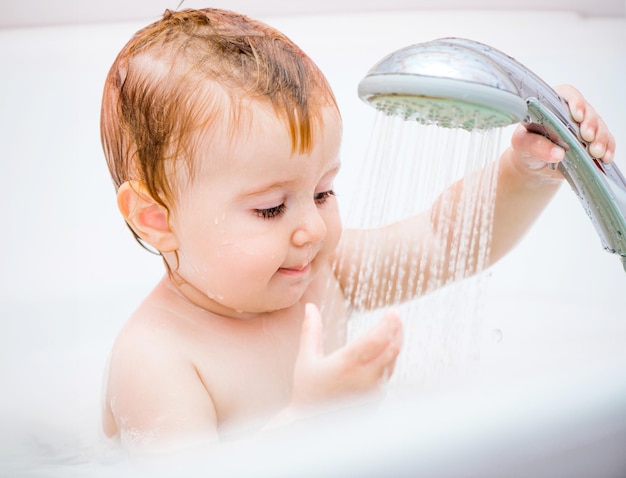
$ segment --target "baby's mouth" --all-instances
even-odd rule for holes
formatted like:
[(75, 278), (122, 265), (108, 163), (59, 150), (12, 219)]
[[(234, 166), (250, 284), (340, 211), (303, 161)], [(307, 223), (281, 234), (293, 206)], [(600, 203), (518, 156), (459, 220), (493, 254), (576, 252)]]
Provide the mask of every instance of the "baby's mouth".
[(309, 272), (311, 268), (311, 262), (308, 262), (302, 265), (290, 267), (283, 267), (279, 269), (279, 273), (280, 272), (284, 274), (298, 276), (296, 275), (301, 275), (305, 274)]

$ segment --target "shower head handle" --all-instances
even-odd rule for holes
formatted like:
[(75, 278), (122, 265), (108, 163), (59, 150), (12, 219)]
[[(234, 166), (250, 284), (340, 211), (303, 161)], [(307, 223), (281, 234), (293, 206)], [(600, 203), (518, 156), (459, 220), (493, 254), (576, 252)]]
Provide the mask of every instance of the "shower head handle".
[(594, 225), (604, 248), (608, 251), (622, 257), (622, 261), (626, 268), (626, 180), (615, 165), (591, 158), (584, 142), (573, 139), (568, 128), (552, 111), (535, 98), (528, 98), (528, 121), (524, 124), (529, 130), (543, 134), (550, 138), (554, 137), (563, 142), (560, 138), (570, 138), (565, 144), (566, 154), (565, 159), (559, 163), (559, 169), (580, 200), (581, 204)]
[(588, 151), (588, 145), (581, 137), (579, 126), (571, 117), (567, 103), (542, 79), (512, 57), (487, 45), (465, 39), (449, 38), (441, 41), (461, 46), (487, 58), (509, 78), (511, 83), (517, 90), (517, 94), (526, 100), (528, 112), (522, 123), (529, 131), (542, 134), (566, 150), (565, 159), (559, 164), (558, 168), (580, 200), (584, 209), (594, 225), (604, 248), (608, 251), (620, 255), (625, 265), (626, 257), (626, 180), (617, 167), (611, 163), (605, 163), (592, 157)]

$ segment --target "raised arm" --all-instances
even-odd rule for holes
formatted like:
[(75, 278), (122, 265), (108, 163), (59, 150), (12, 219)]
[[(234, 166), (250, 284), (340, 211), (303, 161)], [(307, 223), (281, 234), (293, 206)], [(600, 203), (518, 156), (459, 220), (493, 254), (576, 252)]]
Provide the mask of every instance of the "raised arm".
[[(419, 215), (379, 229), (345, 231), (338, 249), (336, 264), (336, 273), (346, 295), (357, 308), (371, 309), (404, 301), (433, 290), (445, 284), (477, 272), (479, 245), (469, 250), (468, 266), (461, 269), (454, 267), (455, 258), (451, 253), (449, 235), (460, 228), (463, 220), (462, 208), (455, 206), (461, 202), (463, 184), (472, 178), (464, 178), (444, 191), (429, 210)], [(504, 151), (497, 164), (498, 170), (494, 210), (492, 240), (485, 266), (490, 266), (512, 249), (542, 212), (562, 183), (562, 175), (555, 169), (548, 167), (564, 159), (564, 151), (545, 137), (529, 132), (521, 125), (513, 133), (510, 146)], [(590, 153), (603, 161), (613, 161), (615, 142), (603, 120), (576, 89), (570, 86), (562, 86), (556, 90), (569, 104), (572, 116), (580, 125), (582, 138), (590, 143)], [(449, 227), (439, 227), (440, 210), (443, 206), (450, 211)], [(492, 174), (487, 169), (476, 174)], [(371, 257), (378, 257), (374, 267)]]

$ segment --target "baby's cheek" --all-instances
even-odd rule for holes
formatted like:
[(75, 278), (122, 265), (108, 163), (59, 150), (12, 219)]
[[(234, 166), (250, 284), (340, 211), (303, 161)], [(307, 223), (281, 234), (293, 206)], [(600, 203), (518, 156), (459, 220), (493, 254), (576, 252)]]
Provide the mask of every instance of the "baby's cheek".
[(225, 273), (231, 275), (238, 275), (242, 276), (242, 280), (261, 280), (271, 277), (282, 264), (283, 256), (276, 249), (276, 243), (272, 241), (259, 240), (259, 238), (249, 237), (249, 241), (245, 244), (238, 244), (224, 249), (220, 258), (224, 265)]
[(325, 241), (330, 249), (335, 250), (338, 244), (341, 237), (343, 228), (340, 214), (337, 206), (335, 202), (329, 209), (325, 215), (325, 221), (327, 229), (327, 236)]

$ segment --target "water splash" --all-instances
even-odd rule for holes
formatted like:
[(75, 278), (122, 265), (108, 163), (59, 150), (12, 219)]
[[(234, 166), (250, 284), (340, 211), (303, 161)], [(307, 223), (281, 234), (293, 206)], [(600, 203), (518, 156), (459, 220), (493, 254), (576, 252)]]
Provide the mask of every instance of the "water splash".
[[(397, 240), (397, 230), (371, 238), (358, 246), (362, 264), (360, 269), (346, 272), (351, 279), (347, 289), (354, 302), (356, 310), (404, 300), (407, 295), (419, 294), (419, 298), (403, 303), (401, 309), (405, 326), (405, 342), (393, 381), (414, 385), (426, 386), (466, 374), (477, 365), (482, 331), (482, 309), (488, 274), (484, 272), (489, 257), (497, 173), (496, 159), (501, 150), (502, 129), (470, 131), (426, 125), (378, 112), (367, 154), (358, 177), (359, 186), (345, 221), (346, 228), (373, 228), (402, 223), (407, 218), (425, 213), (434, 202), (438, 205), (422, 224), (430, 224), (437, 240), (429, 242), (414, 241), (414, 237), (427, 236), (426, 231), (408, 227), (401, 229), (401, 239)], [(382, 316), (380, 311), (355, 313), (350, 322), (349, 337), (356, 336), (369, 328)], [(392, 252), (385, 249), (384, 244), (394, 233), (397, 245)], [(456, 192), (443, 194), (454, 183)], [(393, 278), (382, 284), (382, 275)], [(339, 270), (345, 265), (337, 264)]]
[(503, 339), (503, 334), (502, 330), (498, 328), (494, 328), (492, 331), (492, 339), (494, 343), (501, 343)]

